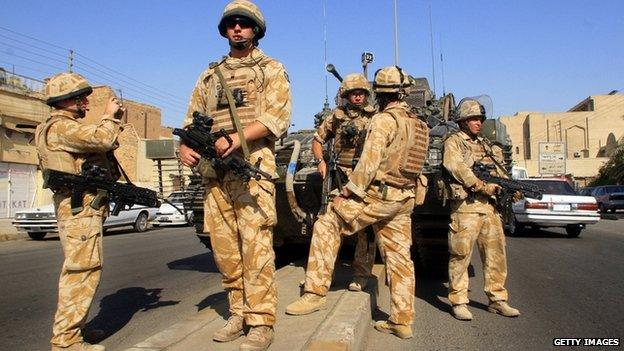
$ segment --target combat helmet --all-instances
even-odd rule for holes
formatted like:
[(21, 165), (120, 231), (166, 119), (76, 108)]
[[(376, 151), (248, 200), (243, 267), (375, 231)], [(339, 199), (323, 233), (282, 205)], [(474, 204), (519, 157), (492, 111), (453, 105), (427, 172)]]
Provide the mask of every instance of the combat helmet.
[(361, 89), (365, 91), (370, 97), (371, 91), (370, 84), (364, 75), (358, 73), (354, 73), (346, 76), (343, 80), (339, 89), (339, 94), (341, 98), (346, 98), (350, 92)]
[(257, 26), (253, 28), (255, 35), (255, 40), (258, 40), (264, 37), (266, 30), (266, 23), (263, 15), (257, 5), (247, 0), (234, 0), (227, 4), (225, 8), (218, 26), (219, 32), (221, 36), (226, 37), (226, 25), (225, 25), (227, 18), (235, 16), (240, 16), (248, 18), (253, 21)]
[(64, 100), (77, 97), (81, 95), (88, 95), (92, 93), (93, 89), (85, 78), (78, 74), (74, 73), (65, 73), (67, 72), (55, 75), (46, 82), (45, 87), (46, 104), (52, 106), (58, 102)]
[(408, 74), (399, 67), (397, 66), (389, 66), (378, 70), (375, 74), (373, 89), (375, 93), (394, 93), (409, 94), (410, 83)]
[(457, 111), (455, 122), (460, 122), (468, 119), (474, 117), (481, 117), (482, 123), (486, 118), (486, 112), (484, 106), (476, 100), (469, 98), (465, 98), (460, 101)]

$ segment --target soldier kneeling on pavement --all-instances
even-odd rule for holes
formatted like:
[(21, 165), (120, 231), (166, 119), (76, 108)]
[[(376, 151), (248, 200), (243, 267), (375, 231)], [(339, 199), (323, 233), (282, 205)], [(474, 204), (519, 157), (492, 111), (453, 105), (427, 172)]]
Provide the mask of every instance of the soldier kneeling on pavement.
[[(78, 212), (74, 214), (71, 204), (71, 188), (53, 189), (53, 198), (60, 240), (64, 255), (64, 259), (59, 281), (58, 303), (53, 326), (53, 335), (51, 342), (53, 351), (105, 351), (104, 346), (89, 344), (83, 341), (82, 331), (94, 296), (99, 284), (102, 271), (102, 225), (109, 208), (107, 201), (102, 201), (99, 207), (94, 208), (95, 192), (85, 191), (82, 197), (82, 206)], [(79, 122), (85, 115), (88, 103), (87, 96), (91, 94), (92, 88), (82, 76), (74, 73), (61, 73), (51, 78), (45, 85), (46, 103), (52, 107), (51, 116), (43, 123), (38, 126), (35, 135), (40, 166), (43, 172), (48, 169), (75, 174), (80, 174), (83, 165), (96, 165), (108, 171), (111, 180), (117, 180), (120, 175), (116, 165), (109, 160), (106, 153), (118, 147), (117, 138), (122, 129), (119, 119), (123, 114), (120, 102), (114, 97), (110, 98), (105, 108), (104, 115), (98, 124), (86, 124)]]
[(411, 215), (414, 204), (416, 181), (423, 167), (428, 144), (428, 130), (426, 124), (410, 113), (409, 107), (403, 100), (410, 86), (407, 74), (395, 65), (381, 69), (376, 73), (373, 87), (381, 112), (372, 117), (360, 159), (339, 196), (335, 197), (324, 215), (320, 216), (314, 226), (307, 268), (304, 295), (286, 307), (286, 314), (303, 315), (325, 308), (326, 297), (330, 284), (335, 262), (341, 243), (341, 236), (352, 235), (369, 226), (373, 227), (386, 269), (391, 295), (391, 311), (389, 320), (376, 322), (375, 327), (378, 331), (394, 334), (401, 338), (411, 338), (414, 313), (415, 274), (410, 254), (411, 238)]
[(500, 148), (493, 148), (480, 134), (481, 126), (486, 117), (485, 109), (477, 100), (468, 98), (461, 101), (458, 108), (458, 116), (456, 120), (460, 127), (460, 131), (449, 136), (444, 143), (443, 165), (449, 174), (448, 189), (451, 207), (451, 221), (448, 239), (450, 256), (449, 265), (449, 289), (448, 298), (452, 305), (453, 316), (460, 320), (472, 320), (472, 315), (468, 308), (468, 270), (475, 242), (477, 243), (483, 264), (485, 283), (484, 290), (490, 302), (488, 311), (510, 317), (516, 317), (521, 313), (507, 304), (508, 294), (504, 286), (507, 274), (505, 239), (501, 216), (497, 208), (495, 195), (500, 189), (500, 185), (484, 182), (476, 177), (471, 167), (477, 162), (496, 166), (496, 176), (507, 178), (502, 162), (502, 153)]

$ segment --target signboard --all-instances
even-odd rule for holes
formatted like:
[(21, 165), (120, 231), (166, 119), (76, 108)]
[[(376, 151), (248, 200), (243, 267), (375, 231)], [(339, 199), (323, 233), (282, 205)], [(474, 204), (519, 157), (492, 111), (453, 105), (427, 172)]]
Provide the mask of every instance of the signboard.
[(562, 175), (566, 173), (566, 148), (564, 142), (539, 142), (539, 169), (538, 171), (540, 175)]

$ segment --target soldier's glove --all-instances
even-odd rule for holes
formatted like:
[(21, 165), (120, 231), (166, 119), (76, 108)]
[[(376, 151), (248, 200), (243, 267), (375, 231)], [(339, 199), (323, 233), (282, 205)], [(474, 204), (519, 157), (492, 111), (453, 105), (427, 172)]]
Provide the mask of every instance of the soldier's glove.
[(517, 192), (514, 192), (513, 197), (513, 201), (516, 202), (522, 199), (523, 197), (524, 199), (524, 195), (519, 191), (515, 191)]
[(492, 196), (496, 194), (500, 191), (501, 187), (497, 184), (481, 182), (477, 183), (474, 187), (475, 192), (484, 194), (488, 196)]

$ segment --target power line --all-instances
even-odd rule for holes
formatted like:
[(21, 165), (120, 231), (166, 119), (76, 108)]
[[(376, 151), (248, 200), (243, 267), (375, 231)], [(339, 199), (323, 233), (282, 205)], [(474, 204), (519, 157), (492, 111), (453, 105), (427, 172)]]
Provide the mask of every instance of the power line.
[[(141, 89), (147, 88), (152, 90), (160, 95), (165, 95), (180, 101), (186, 101), (186, 100), (170, 93), (147, 84), (133, 78), (114, 69), (108, 67), (86, 56), (76, 52), (73, 52), (78, 56), (113, 73), (135, 82), (143, 86)], [(26, 35), (1, 26), (0, 29), (31, 40), (68, 52), (71, 51), (67, 48), (61, 47), (61, 46)], [(1, 36), (41, 50), (53, 53), (51, 51), (26, 43), (22, 41), (5, 36), (0, 33)], [(97, 69), (89, 64), (83, 63), (84, 66), (89, 66), (93, 69)], [(132, 83), (126, 81), (127, 85)], [(113, 76), (111, 74), (107, 73), (109, 76)], [(114, 77), (115, 79), (119, 79), (118, 77)], [(57, 55), (61, 54), (55, 53)], [(104, 72), (99, 70), (97, 71)]]
[(5, 42), (0, 41), (0, 43), (9, 47), (23, 51), (32, 55), (35, 55), (46, 59), (64, 64), (66, 62), (65, 61), (49, 57), (49, 56), (44, 55), (34, 52), (21, 48), (20, 47), (5, 43)]
[(80, 70), (86, 77), (92, 76), (99, 77), (102, 82), (109, 83), (106, 85), (115, 85), (127, 90), (136, 92), (140, 96), (145, 96), (149, 98), (145, 100), (156, 100), (161, 102), (161, 103), (177, 109), (180, 109), (181, 104), (177, 104), (168, 100), (163, 99), (158, 97), (125, 85), (118, 85), (113, 81), (109, 78), (104, 77), (100, 74), (93, 72), (83, 68), (76, 64), (76, 70)]
[(121, 76), (136, 82), (146, 87), (156, 91), (159, 91), (176, 99), (181, 99), (181, 98), (159, 89), (142, 82), (139, 81), (127, 75), (105, 66), (79, 53), (76, 53), (76, 55), (81, 57), (84, 59), (104, 68), (113, 72)]
[(12, 33), (32, 40), (38, 42), (48, 45), (52, 47), (66, 51), (69, 50), (55, 44), (38, 39), (21, 33), (16, 32), (7, 28), (0, 26), (0, 29), (7, 31)]
[(31, 44), (11, 37), (0, 33), (0, 37), (25, 45), (32, 48), (52, 54), (57, 55), (62, 57), (66, 57), (66, 53), (63, 53), (63, 54), (36, 46)]
[(16, 57), (35, 63), (42, 65), (48, 66), (56, 69), (62, 71), (65, 69), (57, 66), (42, 62), (18, 55), (13, 53), (10, 53), (2, 52), (6, 55), (8, 55)]
[[(140, 86), (119, 78), (115, 76), (92, 65), (79, 61), (76, 62), (83, 66), (88, 67), (96, 71), (111, 77), (111, 78), (135, 87), (139, 89), (145, 89)], [(159, 95), (163, 98), (168, 100), (168, 102), (171, 98), (162, 94), (158, 94), (158, 92), (152, 92)], [(176, 103), (186, 103), (186, 101), (182, 99), (174, 98), (177, 100)], [(89, 71), (87, 69), (83, 68), (83, 70)]]

